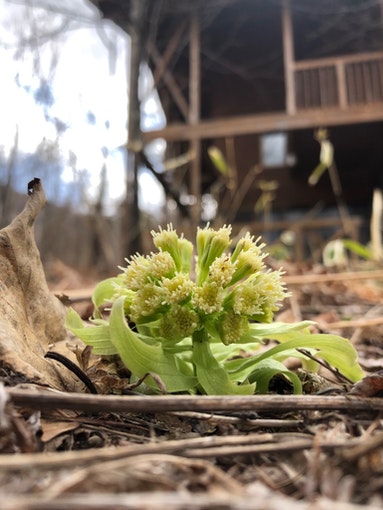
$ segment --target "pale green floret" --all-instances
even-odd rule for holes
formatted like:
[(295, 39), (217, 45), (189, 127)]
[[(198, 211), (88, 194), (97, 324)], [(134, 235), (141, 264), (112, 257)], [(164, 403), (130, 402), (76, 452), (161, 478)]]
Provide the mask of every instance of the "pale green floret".
[(178, 305), (174, 305), (161, 319), (159, 326), (160, 335), (170, 341), (179, 341), (192, 335), (195, 330), (199, 327), (199, 318), (197, 313), (192, 309)]
[(235, 262), (233, 263), (228, 255), (224, 254), (214, 260), (210, 267), (209, 275), (208, 280), (214, 282), (223, 287), (228, 286), (231, 282), (234, 273), (236, 268), (237, 263)]
[(141, 289), (137, 291), (133, 302), (130, 307), (130, 316), (133, 321), (143, 322), (139, 320), (145, 317), (148, 318), (157, 313), (164, 304), (165, 293), (162, 287), (154, 284), (155, 283), (150, 283), (143, 286)]
[(279, 309), (280, 302), (288, 295), (285, 290), (281, 278), (281, 271), (269, 271), (267, 272), (258, 272), (236, 286), (230, 294), (226, 298), (224, 304), (225, 309), (231, 308), (235, 314), (246, 316), (251, 319), (263, 322), (270, 322), (273, 317), (273, 313)]
[(186, 239), (181, 236), (178, 240), (178, 248), (180, 256), (181, 262), (181, 266), (179, 269), (180, 272), (186, 273), (190, 273), (193, 257), (192, 258), (194, 248), (192, 243)]
[(206, 282), (200, 287), (196, 287), (192, 302), (196, 309), (206, 314), (211, 314), (223, 311), (223, 303), (224, 295), (222, 287), (218, 286), (215, 282)]
[(173, 259), (171, 255), (167, 252), (160, 252), (156, 253), (152, 253), (149, 258), (148, 278), (156, 280), (164, 278), (168, 278), (174, 275), (176, 267)]
[(169, 224), (166, 231), (160, 228), (159, 232), (152, 231), (153, 243), (159, 250), (170, 254), (174, 261), (177, 271), (185, 272), (189, 272), (191, 268), (193, 247), (192, 243), (186, 239), (181, 234), (180, 238), (177, 233), (173, 228), (172, 224)]
[(172, 224), (168, 224), (166, 231), (159, 226), (159, 232), (151, 231), (151, 234), (153, 238), (153, 242), (156, 247), (160, 250), (166, 251), (170, 253), (176, 245), (177, 247), (178, 236), (177, 232), (173, 228)]
[(262, 314), (263, 310), (262, 306), (265, 301), (265, 297), (263, 294), (263, 290), (261, 285), (259, 285), (257, 279), (253, 279), (244, 282), (235, 288), (232, 294), (232, 309), (235, 314), (244, 315), (249, 317), (258, 314)]
[(238, 282), (261, 271), (265, 268), (263, 260), (265, 256), (264, 254), (257, 250), (249, 250), (247, 251), (243, 251), (239, 253), (236, 259), (237, 264), (236, 269), (232, 277), (231, 285)]
[(165, 299), (167, 303), (172, 304), (177, 304), (182, 303), (188, 300), (191, 296), (194, 290), (195, 284), (190, 280), (189, 276), (183, 273), (179, 273), (170, 279), (167, 278), (162, 281), (162, 286), (165, 292)]
[(196, 269), (197, 277), (196, 281), (197, 285), (201, 285), (208, 277), (211, 264), (227, 250), (230, 244), (231, 226), (224, 226), (216, 231), (206, 226), (204, 229), (198, 228), (196, 237), (197, 251), (197, 267)]
[(240, 315), (238, 315), (231, 311), (227, 312), (229, 313), (224, 314), (220, 320), (218, 325), (218, 329), (220, 336), (222, 342), (226, 345), (238, 342), (244, 334), (248, 331), (249, 327), (249, 323), (247, 318)]
[(282, 273), (279, 269), (278, 271), (269, 271), (264, 273), (260, 273), (257, 277), (259, 281), (258, 283), (259, 287), (262, 291), (264, 296), (263, 311), (265, 319), (265, 322), (271, 322), (274, 316), (274, 312), (278, 310), (282, 301), (291, 294), (286, 291), (284, 284), (281, 280)]
[(129, 288), (134, 291), (139, 290), (143, 285), (147, 283), (148, 276), (149, 262), (148, 258), (138, 254), (133, 256), (132, 256), (130, 260), (126, 259), (128, 263), (128, 267), (124, 269), (124, 284)]
[[(231, 256), (231, 260), (233, 261), (237, 260), (239, 253), (246, 252), (250, 251), (257, 255), (261, 255), (262, 250), (265, 246), (265, 243), (258, 244), (261, 238), (257, 238), (254, 242), (254, 237), (248, 232), (238, 241), (234, 250)], [(262, 258), (265, 256), (263, 254)]]

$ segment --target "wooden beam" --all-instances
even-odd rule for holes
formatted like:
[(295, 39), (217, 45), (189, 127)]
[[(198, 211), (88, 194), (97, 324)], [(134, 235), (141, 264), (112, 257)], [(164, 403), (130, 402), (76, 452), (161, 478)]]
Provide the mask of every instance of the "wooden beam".
[(349, 64), (364, 62), (368, 62), (383, 59), (383, 51), (375, 51), (371, 52), (357, 53), (352, 54), (339, 56), (319, 58), (320, 59), (311, 59), (293, 62), (293, 66), (294, 70), (316, 69), (322, 67), (328, 67), (335, 66), (339, 63), (343, 63), (344, 65)]
[(162, 129), (146, 132), (144, 135), (145, 143), (157, 138), (162, 138), (168, 141), (190, 140), (196, 137), (203, 139), (212, 139), (249, 134), (258, 134), (279, 131), (286, 131), (300, 129), (313, 129), (323, 126), (343, 125), (368, 122), (383, 121), (383, 107), (378, 108), (376, 104), (367, 106), (356, 106), (344, 110), (337, 108), (331, 108), (319, 110), (300, 111), (299, 114), (289, 115), (283, 112), (277, 113), (247, 115), (201, 121), (197, 125), (192, 125), (179, 123), (171, 124)]
[(294, 114), (296, 110), (294, 75), (294, 51), (293, 30), (291, 13), (290, 0), (283, 0), (282, 9), (282, 23), (283, 45), (284, 68), (285, 76), (285, 92), (286, 110), (288, 114)]
[[(189, 107), (187, 102), (184, 97), (182, 92), (172, 74), (168, 69), (164, 68), (162, 78), (168, 89), (173, 99), (186, 121), (189, 116)], [(156, 66), (162, 66), (162, 57), (153, 43), (154, 42), (148, 42), (148, 50), (151, 57)]]
[[(163, 76), (164, 73), (176, 49), (177, 49), (180, 38), (186, 27), (186, 20), (180, 24), (175, 32), (169, 41), (167, 46), (163, 54), (154, 71), (153, 75), (154, 87), (156, 87)], [(154, 46), (154, 43), (151, 44)]]

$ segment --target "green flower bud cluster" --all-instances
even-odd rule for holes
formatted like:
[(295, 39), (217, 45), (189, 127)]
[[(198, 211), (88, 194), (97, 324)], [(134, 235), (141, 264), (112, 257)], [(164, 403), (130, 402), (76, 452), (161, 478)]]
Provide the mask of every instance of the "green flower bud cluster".
[[(146, 256), (136, 255), (131, 257), (119, 280), (115, 298), (125, 295), (125, 310), (130, 319), (137, 324), (138, 330), (141, 326), (150, 327), (150, 333), (176, 343), (187, 337), (192, 336), (195, 331), (204, 328), (225, 344), (239, 342), (248, 329), (249, 321), (270, 322), (281, 301), (287, 296), (281, 278), (281, 272), (266, 270), (264, 262), (265, 255), (262, 251), (263, 245), (248, 234), (239, 240), (231, 253), (231, 226), (225, 226), (217, 230), (207, 227), (198, 229), (196, 239), (197, 252), (194, 268), (193, 263), (193, 244), (176, 233), (171, 224), (166, 228), (152, 233), (154, 245), (159, 250)], [(195, 280), (191, 277), (195, 272)]]
[[(312, 334), (309, 330), (310, 322), (304, 321), (294, 324), (272, 322), (274, 313), (287, 294), (281, 279), (282, 272), (266, 269), (264, 245), (248, 233), (232, 246), (230, 226), (224, 226), (217, 230), (207, 227), (198, 229), (196, 237), (196, 253), (193, 253), (193, 245), (170, 226), (152, 233), (154, 246), (158, 250), (146, 256), (136, 254), (127, 261), (127, 265), (118, 276), (100, 282), (92, 295), (95, 311), (90, 325), (84, 325), (79, 315), (73, 309), (69, 309), (66, 323), (68, 328), (87, 344), (92, 346), (96, 355), (118, 355), (135, 379), (145, 378), (143, 392), (146, 386), (157, 392), (159, 387), (170, 393), (188, 392), (212, 395), (250, 395), (256, 392), (267, 392), (271, 381), (276, 374), (282, 374), (289, 379), (297, 394), (303, 390), (298, 376), (283, 365), (283, 360), (294, 355), (304, 363), (316, 367), (315, 356), (319, 356), (354, 382), (364, 374), (357, 362), (357, 353), (349, 341), (335, 335)], [(265, 337), (278, 343), (265, 351), (257, 352), (260, 344)], [(106, 304), (110, 307), (108, 315), (102, 312)], [(303, 349), (310, 353), (310, 360), (306, 359)], [(246, 356), (237, 356), (242, 351), (246, 351)], [(132, 330), (131, 321), (137, 326)]]

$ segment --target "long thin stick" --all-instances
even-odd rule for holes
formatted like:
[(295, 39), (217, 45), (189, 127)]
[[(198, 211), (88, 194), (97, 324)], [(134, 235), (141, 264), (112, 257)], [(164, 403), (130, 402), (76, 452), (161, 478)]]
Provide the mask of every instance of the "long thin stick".
[(337, 448), (346, 449), (359, 447), (363, 440), (359, 438), (343, 440), (323, 441), (317, 442), (307, 434), (307, 438), (297, 439), (287, 438), (281, 439), (278, 434), (252, 434), (245, 436), (231, 436), (216, 437), (212, 436), (165, 441), (157, 443), (148, 443), (141, 445), (131, 445), (116, 447), (105, 447), (101, 449), (93, 449), (76, 451), (32, 453), (26, 453), (22, 455), (4, 454), (0, 456), (0, 471), (16, 470), (29, 468), (54, 469), (61, 469), (74, 466), (78, 467), (91, 464), (110, 462), (142, 455), (169, 454), (181, 454), (187, 457), (193, 458), (197, 457), (204, 458), (245, 454), (257, 454), (287, 451), (299, 451), (315, 447), (332, 450)]
[(372, 270), (370, 271), (355, 271), (336, 273), (316, 274), (286, 275), (282, 278), (287, 285), (296, 285), (316, 283), (326, 283), (338, 281), (342, 282), (346, 282), (350, 280), (383, 280), (383, 270)]
[(373, 318), (363, 318), (351, 320), (347, 321), (347, 320), (332, 322), (318, 322), (319, 327), (324, 330), (335, 329), (358, 328), (364, 328), (376, 326), (383, 325), (383, 317), (375, 317)]
[(43, 410), (54, 409), (65, 409), (80, 410), (88, 412), (149, 412), (186, 411), (235, 411), (273, 411), (281, 412), (303, 410), (350, 410), (379, 411), (383, 410), (383, 399), (377, 398), (364, 398), (352, 396), (274, 395), (234, 396), (186, 396), (182, 395), (150, 396), (110, 396), (44, 391), (26, 391), (22, 389), (9, 388), (7, 392), (14, 404)]

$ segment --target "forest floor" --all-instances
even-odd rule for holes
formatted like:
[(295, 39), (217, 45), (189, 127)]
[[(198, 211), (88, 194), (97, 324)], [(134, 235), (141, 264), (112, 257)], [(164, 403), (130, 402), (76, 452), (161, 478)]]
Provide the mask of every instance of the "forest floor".
[[(350, 387), (326, 370), (320, 374), (331, 382), (308, 389), (304, 396), (291, 396), (289, 386), (276, 380), (275, 393), (265, 396), (245, 397), (146, 397), (84, 394), (77, 399), (54, 392), (19, 388), (17, 375), (7, 374), (7, 384), (0, 392), (0, 480), (1, 508), (16, 510), (129, 508), (146, 509), (298, 509), (334, 509), (383, 508), (383, 384), (380, 373), (383, 357), (383, 269), (375, 265), (330, 272), (323, 267), (292, 263), (285, 265), (287, 287), (292, 292), (278, 318), (287, 322), (305, 319), (315, 320), (320, 331), (335, 333), (349, 338), (358, 351), (360, 363), (367, 377), (357, 396), (350, 394)], [(85, 317), (89, 312), (89, 289), (83, 289), (84, 282), (72, 271), (61, 266), (62, 272), (53, 279), (51, 287), (55, 292), (59, 289), (72, 298), (74, 305)]]

